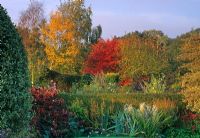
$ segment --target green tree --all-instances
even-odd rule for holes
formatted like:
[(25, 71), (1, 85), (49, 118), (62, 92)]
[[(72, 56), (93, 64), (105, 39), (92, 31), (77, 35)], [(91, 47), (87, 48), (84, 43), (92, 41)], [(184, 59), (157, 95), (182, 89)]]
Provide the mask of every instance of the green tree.
[(61, 3), (60, 7), (58, 8), (60, 12), (61, 12), (64, 17), (62, 18), (67, 18), (72, 22), (74, 23), (75, 30), (75, 35), (76, 37), (74, 38), (76, 42), (77, 42), (79, 47), (85, 47), (89, 45), (90, 43), (89, 39), (91, 32), (92, 22), (91, 18), (92, 12), (90, 7), (85, 7), (84, 2), (84, 0), (68, 0), (67, 2)]
[(101, 25), (99, 25), (93, 28), (92, 29), (90, 39), (90, 43), (93, 44), (97, 43), (98, 41), (101, 37), (102, 33), (102, 29)]
[(20, 38), (15, 27), (12, 23), (10, 18), (7, 14), (6, 10), (0, 5), (0, 64), (0, 120), (0, 130), (6, 131), (10, 135), (17, 137), (25, 137), (25, 136), (30, 128), (29, 125), (31, 118), (32, 98), (29, 92), (30, 83), (29, 82), (27, 62), (27, 58)]
[(121, 67), (121, 73), (122, 77), (129, 78), (137, 78), (143, 75), (158, 74), (162, 72), (164, 68), (166, 68), (168, 65), (167, 55), (166, 54), (165, 39), (163, 40), (164, 35), (158, 33), (159, 35), (153, 31), (154, 32), (144, 32), (140, 34), (138, 33), (132, 33), (127, 35), (122, 38), (121, 39), (121, 57), (122, 57), (120, 65)]
[(180, 50), (180, 39), (178, 38), (174, 39), (169, 39), (169, 44), (167, 46), (167, 53), (169, 65), (167, 69), (166, 67), (165, 73), (166, 77), (167, 85), (170, 91), (179, 91), (181, 87), (179, 83), (180, 79), (180, 70), (179, 68), (181, 63), (177, 59), (178, 54), (179, 56)]
[(193, 111), (200, 113), (200, 69), (200, 29), (196, 29), (198, 30), (194, 30), (182, 36), (181, 39), (180, 55), (178, 56), (178, 60), (183, 63), (182, 64), (181, 68), (185, 71), (185, 73), (181, 78), (181, 83), (183, 90), (183, 94), (185, 97), (185, 101), (187, 105), (187, 107)]

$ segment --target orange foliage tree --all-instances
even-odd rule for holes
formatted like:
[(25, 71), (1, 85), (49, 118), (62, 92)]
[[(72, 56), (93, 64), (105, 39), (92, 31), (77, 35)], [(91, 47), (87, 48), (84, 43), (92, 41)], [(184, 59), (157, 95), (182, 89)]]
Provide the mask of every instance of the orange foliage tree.
[(120, 58), (118, 43), (119, 42), (115, 39), (111, 40), (104, 41), (106, 40), (101, 40), (96, 44), (92, 46), (92, 49), (85, 63), (84, 73), (97, 74), (101, 72), (107, 73), (112, 72), (117, 72), (118, 70), (118, 66)]
[(80, 51), (74, 38), (76, 37), (74, 32), (75, 28), (74, 23), (69, 20), (68, 18), (64, 18), (64, 17), (61, 12), (57, 11), (51, 15), (50, 22), (45, 25), (41, 30), (42, 34), (41, 40), (45, 46), (45, 51), (47, 56), (48, 62), (48, 67), (50, 70), (54, 70), (60, 72), (58, 73), (67, 74), (76, 74), (78, 69), (77, 70), (79, 62), (80, 63), (77, 57), (79, 56)]

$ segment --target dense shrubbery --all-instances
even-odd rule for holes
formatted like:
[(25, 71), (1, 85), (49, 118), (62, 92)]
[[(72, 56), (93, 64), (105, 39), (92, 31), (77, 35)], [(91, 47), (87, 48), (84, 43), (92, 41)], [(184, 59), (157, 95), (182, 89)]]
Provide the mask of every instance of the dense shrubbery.
[(151, 78), (150, 82), (148, 83), (149, 82), (144, 82), (143, 91), (146, 93), (164, 93), (166, 89), (166, 83), (164, 79), (164, 76), (156, 78), (156, 77), (152, 75)]
[[(70, 111), (73, 111), (78, 119), (84, 121), (82, 131), (86, 131), (84, 135), (97, 136), (131, 136), (154, 137), (163, 136), (172, 137), (176, 137), (185, 136), (190, 136), (199, 137), (199, 115), (191, 112), (185, 112), (185, 107), (182, 102), (182, 98), (183, 98), (181, 94), (171, 93), (152, 94), (144, 93), (132, 93), (128, 94), (124, 93), (92, 93), (72, 94), (61, 93), (58, 95), (68, 102), (65, 103), (69, 106)], [(148, 109), (149, 112), (154, 107), (156, 107), (158, 120), (154, 117), (149, 117), (145, 119), (140, 112), (141, 103), (145, 103), (149, 106), (145, 106), (145, 111), (147, 107), (153, 107)], [(130, 105), (131, 108), (126, 108), (134, 111), (130, 114), (126, 114), (122, 111), (124, 110), (124, 105)]]
[(128, 104), (135, 108), (139, 108), (140, 104), (144, 102), (150, 104), (148, 105), (153, 105), (157, 106), (158, 109), (163, 111), (163, 113), (169, 113), (172, 115), (176, 116), (179, 110), (180, 112), (183, 108), (181, 101), (181, 96), (176, 94), (171, 93), (161, 94), (153, 94), (135, 93), (131, 94), (119, 93), (94, 93), (74, 94), (70, 94), (62, 93), (58, 95), (65, 100), (67, 105), (71, 108), (68, 108), (75, 113), (78, 117), (83, 119), (84, 121), (88, 122), (87, 124), (91, 127), (90, 132), (94, 131), (98, 131), (98, 133), (102, 133), (103, 134), (107, 133), (111, 133), (108, 129), (114, 125), (114, 122), (113, 117), (117, 115), (119, 111), (123, 111), (124, 105)]
[(83, 80), (82, 80), (78, 83), (74, 83), (71, 88), (70, 91), (72, 93), (98, 93), (111, 92), (113, 93), (118, 91), (119, 86), (117, 84), (118, 80), (119, 82), (119, 78), (118, 74), (112, 73), (107, 74), (101, 73), (100, 74), (96, 74), (98, 75), (92, 77), (91, 80), (93, 80), (89, 83), (88, 83)]
[(55, 71), (49, 70), (47, 70), (46, 73), (46, 75), (42, 76), (37, 83), (38, 86), (48, 86), (49, 82), (52, 80), (56, 82), (57, 82), (57, 88), (62, 91), (69, 91), (69, 90), (72, 86), (72, 84), (79, 83), (90, 84), (90, 83), (92, 80), (92, 75), (88, 74), (80, 75), (64, 75), (59, 73)]
[(175, 125), (175, 126), (169, 129), (165, 132), (165, 135), (170, 138), (173, 138), (188, 137), (196, 138), (200, 136), (200, 115), (195, 113), (190, 112), (192, 111), (187, 111), (183, 113), (182, 113), (180, 117), (178, 122)]
[(32, 103), (32, 97), (28, 91), (30, 84), (28, 74), (27, 59), (20, 37), (15, 28), (15, 27), (8, 16), (4, 8), (0, 4), (0, 131), (6, 131), (6, 133), (15, 137), (26, 137), (30, 129), (29, 124), (32, 116), (31, 111)]
[(60, 98), (57, 98), (58, 91), (54, 88), (33, 88), (32, 87), (31, 92), (34, 98), (34, 102), (33, 111), (35, 112), (35, 116), (33, 118), (32, 122), (39, 136), (44, 137), (60, 137), (67, 136), (71, 137), (72, 135), (71, 131), (70, 133), (70, 128), (68, 120), (69, 118), (69, 113), (65, 107), (64, 109), (64, 100)]
[(160, 94), (153, 94), (135, 93), (130, 94), (122, 93), (94, 93), (72, 94), (74, 93), (68, 94), (64, 93), (60, 93), (59, 96), (62, 97), (70, 106), (76, 99), (84, 102), (84, 107), (92, 106), (91, 104), (90, 106), (90, 101), (94, 101), (100, 105), (100, 104), (104, 102), (108, 102), (108, 105), (114, 105), (119, 107), (123, 107), (124, 104), (130, 104), (134, 107), (139, 107), (139, 104), (144, 102), (150, 104), (154, 102), (156, 102), (156, 100), (160, 100), (160, 101), (168, 99), (175, 102), (177, 107), (181, 109), (184, 107), (181, 101), (182, 100), (182, 96), (179, 94), (170, 93)]
[(187, 108), (195, 112), (196, 112), (200, 113), (200, 69), (200, 45), (200, 30), (198, 29), (196, 30), (194, 30), (181, 36), (181, 44), (180, 53), (178, 57), (179, 61), (182, 63), (181, 66), (182, 72), (184, 72), (180, 79), (181, 81), (183, 95), (185, 96), (185, 100), (184, 100), (187, 105)]

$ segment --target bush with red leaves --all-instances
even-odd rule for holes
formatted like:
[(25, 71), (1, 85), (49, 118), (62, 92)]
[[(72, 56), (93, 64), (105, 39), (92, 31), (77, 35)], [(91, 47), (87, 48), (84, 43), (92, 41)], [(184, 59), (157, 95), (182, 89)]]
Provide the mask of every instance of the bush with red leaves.
[(34, 98), (34, 103), (33, 110), (35, 113), (35, 115), (32, 121), (33, 124), (37, 131), (41, 136), (60, 137), (66, 136), (71, 137), (70, 132), (69, 125), (68, 121), (69, 115), (68, 111), (63, 107), (64, 103), (64, 100), (60, 98), (57, 97), (58, 91), (54, 88), (34, 88), (34, 86), (31, 90), (31, 92)]
[(119, 82), (120, 87), (121, 86), (131, 86), (133, 82), (132, 79), (125, 79)]
[(197, 114), (190, 111), (188, 111), (184, 114), (180, 116), (182, 117), (180, 117), (183, 122), (187, 127), (188, 125), (193, 132), (196, 130), (197, 126), (195, 126), (200, 124), (200, 114)]
[(200, 118), (200, 115), (199, 115), (195, 113), (190, 112), (192, 111), (188, 111), (187, 113), (181, 116), (182, 121), (187, 122), (189, 122)]

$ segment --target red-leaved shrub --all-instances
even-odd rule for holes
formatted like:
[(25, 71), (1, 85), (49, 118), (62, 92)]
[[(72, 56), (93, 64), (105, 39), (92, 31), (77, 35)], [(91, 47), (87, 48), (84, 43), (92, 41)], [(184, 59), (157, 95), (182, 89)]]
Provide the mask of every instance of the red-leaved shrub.
[(119, 82), (120, 87), (121, 86), (131, 86), (133, 82), (132, 79), (125, 79)]
[(181, 118), (181, 119), (185, 125), (190, 127), (190, 129), (194, 132), (197, 128), (197, 126), (195, 126), (200, 124), (200, 114), (194, 113), (190, 111), (185, 112), (187, 113), (182, 114), (180, 118)]
[(188, 111), (188, 112), (181, 116), (181, 120), (185, 122), (188, 122), (193, 121), (199, 119), (200, 119), (200, 115), (192, 112), (190, 111)]
[(68, 111), (63, 107), (64, 103), (64, 100), (62, 99), (57, 97), (58, 91), (54, 88), (43, 88), (45, 87), (37, 88), (33, 87), (31, 90), (31, 92), (34, 98), (34, 103), (33, 110), (35, 113), (35, 115), (32, 121), (33, 124), (35, 128), (40, 135), (43, 136), (59, 137), (66, 136), (70, 136), (69, 125), (68, 121), (69, 115)]

